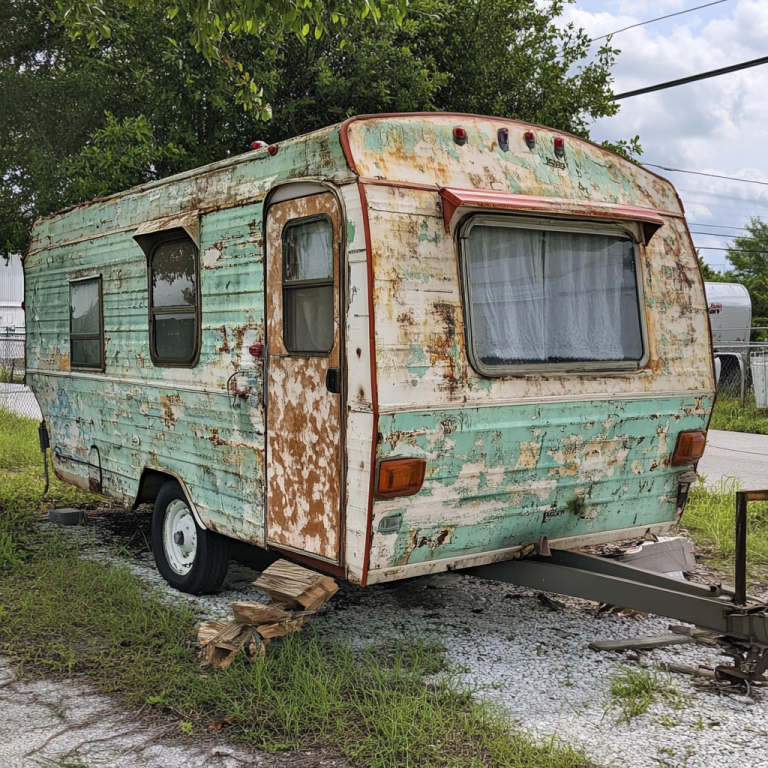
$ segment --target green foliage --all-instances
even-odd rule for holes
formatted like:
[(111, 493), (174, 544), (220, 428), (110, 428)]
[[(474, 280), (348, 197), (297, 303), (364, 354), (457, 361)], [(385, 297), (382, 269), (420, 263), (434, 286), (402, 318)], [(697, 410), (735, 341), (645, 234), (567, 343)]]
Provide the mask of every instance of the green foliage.
[(619, 721), (629, 722), (633, 718), (646, 713), (652, 704), (662, 700), (677, 710), (683, 705), (684, 699), (682, 694), (673, 684), (670, 677), (666, 674), (647, 668), (635, 669), (625, 666), (619, 666), (620, 671), (611, 676), (611, 693), (614, 704), (619, 706), (621, 710)]
[(640, 163), (637, 159), (643, 152), (640, 142), (640, 137), (637, 135), (626, 142), (626, 140), (619, 140), (616, 142), (603, 141), (602, 146), (616, 153), (633, 162)]
[(28, 548), (34, 544), (33, 523), (44, 509), (57, 505), (64, 506), (94, 506), (98, 501), (97, 497), (86, 494), (51, 477), (50, 493), (44, 497), (43, 462), (37, 435), (37, 421), (22, 418), (0, 407), (0, 573), (18, 566), (26, 559)]
[[(363, 113), (433, 110), (477, 112), (542, 123), (588, 136), (587, 125), (600, 116), (614, 114), (618, 106), (610, 100), (610, 70), (617, 52), (605, 46), (594, 58), (588, 55), (588, 40), (582, 30), (557, 26), (564, 4), (558, 0), (533, 5), (527, 0), (412, 0), (403, 19), (399, 2), (372, 4), (366, 16), (362, 1), (342, 11), (328, 1), (296, 4), (289, 19), (254, 22), (249, 29), (246, 14), (287, 7), (283, 1), (258, 5), (251, 0), (183, 1), (165, 15), (151, 0), (61, 0), (53, 17), (69, 9), (66, 25), (52, 20), (45, 0), (5, 0), (0, 5), (0, 190), (0, 254), (25, 251), (33, 219), (72, 204), (244, 152), (255, 138), (275, 142)], [(243, 86), (246, 76), (250, 93), (254, 88), (263, 109), (243, 110)], [(635, 139), (611, 146), (621, 153), (640, 152)], [(197, 51), (206, 51), (206, 38), (213, 41), (208, 60)]]
[(741, 408), (739, 399), (718, 394), (709, 428), (729, 431), (759, 434), (768, 434), (768, 411), (756, 408), (754, 395), (746, 395), (745, 400), (745, 407)]
[[(728, 572), (732, 570), (735, 550), (735, 493), (741, 486), (737, 478), (726, 478), (709, 488), (702, 484), (691, 488), (682, 522), (698, 546), (711, 548), (714, 555)], [(748, 505), (747, 563), (751, 572), (763, 572), (768, 564), (768, 502), (753, 502)]]
[(159, 176), (156, 169), (183, 164), (187, 151), (171, 142), (161, 146), (156, 142), (147, 118), (142, 115), (136, 118), (127, 117), (120, 121), (107, 111), (106, 116), (106, 126), (97, 130), (79, 155), (62, 163), (63, 171), (71, 181), (71, 193), (77, 199), (92, 199), (113, 193), (116, 187), (125, 188), (153, 180)]

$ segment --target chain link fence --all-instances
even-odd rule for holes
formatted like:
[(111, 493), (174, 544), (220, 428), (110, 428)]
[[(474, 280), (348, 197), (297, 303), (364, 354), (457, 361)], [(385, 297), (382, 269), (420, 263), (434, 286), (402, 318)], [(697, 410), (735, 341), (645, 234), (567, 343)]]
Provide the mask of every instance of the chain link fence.
[(768, 409), (768, 342), (752, 343), (738, 343), (730, 342), (727, 347), (715, 347), (714, 351), (716, 364), (717, 388), (719, 393), (739, 400), (742, 408), (746, 402), (754, 402), (758, 408)]
[(0, 408), (7, 410), (22, 416), (40, 420), (42, 416), (36, 400), (30, 389), (23, 384), (25, 372), (25, 334), (16, 332), (2, 332), (0, 336)]

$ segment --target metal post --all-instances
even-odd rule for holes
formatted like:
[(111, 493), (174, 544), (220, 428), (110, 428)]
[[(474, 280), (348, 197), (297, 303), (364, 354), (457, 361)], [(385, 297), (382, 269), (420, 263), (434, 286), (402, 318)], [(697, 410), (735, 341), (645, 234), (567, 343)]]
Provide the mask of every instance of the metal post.
[(740, 407), (742, 411), (745, 408), (746, 380), (747, 365), (751, 365), (751, 358), (749, 350), (747, 346), (746, 359), (745, 361), (742, 355), (739, 355), (741, 377), (740, 388)]
[(734, 601), (737, 605), (744, 606), (746, 602), (747, 521), (747, 507), (749, 492), (739, 490), (736, 494), (735, 546), (735, 570)]

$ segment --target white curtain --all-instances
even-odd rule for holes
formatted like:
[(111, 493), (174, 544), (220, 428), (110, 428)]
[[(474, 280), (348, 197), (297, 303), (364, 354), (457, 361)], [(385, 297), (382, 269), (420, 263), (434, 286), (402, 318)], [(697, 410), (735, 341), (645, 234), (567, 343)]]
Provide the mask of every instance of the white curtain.
[(639, 359), (642, 354), (639, 314), (634, 268), (634, 251), (630, 240), (619, 236), (487, 226), (478, 226), (472, 230), (469, 240), (469, 273), (472, 292), (472, 334), (476, 354), (487, 366), (529, 362), (616, 361)]

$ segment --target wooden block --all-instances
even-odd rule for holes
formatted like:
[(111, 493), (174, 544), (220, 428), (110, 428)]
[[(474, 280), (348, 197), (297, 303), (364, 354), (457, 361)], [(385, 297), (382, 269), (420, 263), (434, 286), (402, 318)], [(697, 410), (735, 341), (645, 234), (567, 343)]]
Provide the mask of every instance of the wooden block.
[(207, 621), (209, 622), (204, 622), (199, 625), (197, 634), (199, 642), (204, 645), (206, 644), (224, 628), (226, 624), (216, 621)]
[(304, 620), (301, 619), (258, 626), (256, 630), (263, 639), (270, 639), (283, 636), (296, 631), (300, 630)]
[(283, 608), (282, 604), (278, 605), (265, 605), (260, 603), (250, 602), (235, 602), (230, 604), (234, 614), (234, 620), (243, 624), (256, 625), (291, 620), (291, 613)]
[(239, 649), (227, 643), (218, 643), (207, 646), (208, 652), (205, 659), (210, 665), (220, 669), (226, 669), (232, 662), (236, 656)]
[(687, 635), (675, 634), (664, 635), (645, 637), (640, 637), (618, 640), (595, 641), (589, 644), (590, 649), (602, 651), (633, 650), (641, 650), (657, 648), (681, 644), (694, 643), (695, 639)]
[(209, 642), (214, 644), (223, 643), (229, 643), (236, 639), (243, 631), (246, 625), (240, 622), (235, 621), (231, 621), (222, 628), (218, 633), (211, 637)]
[(333, 595), (338, 588), (333, 578), (321, 575), (313, 571), (283, 560), (279, 560), (268, 567), (254, 583), (256, 587), (264, 591), (269, 597), (271, 601), (281, 601), (294, 605), (300, 605), (306, 608), (317, 605), (318, 608)]

